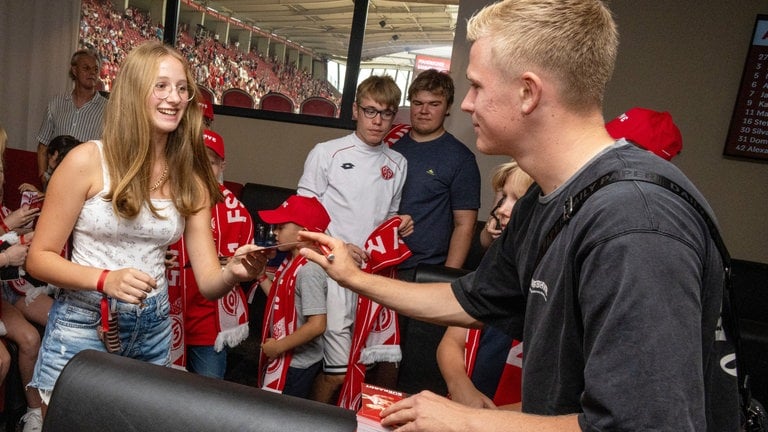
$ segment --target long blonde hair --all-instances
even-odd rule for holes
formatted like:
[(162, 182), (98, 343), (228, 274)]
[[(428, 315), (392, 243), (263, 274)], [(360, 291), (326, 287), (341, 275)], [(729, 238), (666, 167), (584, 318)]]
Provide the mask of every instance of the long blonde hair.
[[(151, 144), (152, 118), (147, 106), (147, 101), (151, 94), (160, 64), (167, 56), (176, 59), (183, 65), (189, 90), (196, 95), (200, 94), (186, 60), (178, 51), (160, 42), (149, 41), (133, 49), (122, 64), (106, 109), (103, 138), (105, 157), (112, 183), (106, 199), (111, 199), (114, 211), (121, 217), (132, 218), (136, 216), (143, 205), (147, 205), (154, 215), (160, 217), (150, 199), (150, 181), (154, 157)], [(180, 214), (186, 217), (201, 210), (207, 194), (212, 204), (222, 198), (219, 188), (208, 161), (203, 140), (202, 111), (193, 98), (187, 106), (178, 128), (170, 133), (165, 148), (165, 156), (169, 167), (168, 180), (171, 198)]]

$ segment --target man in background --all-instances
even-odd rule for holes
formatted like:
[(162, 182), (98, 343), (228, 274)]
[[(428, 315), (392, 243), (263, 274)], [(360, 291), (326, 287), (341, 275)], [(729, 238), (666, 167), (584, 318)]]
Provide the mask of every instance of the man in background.
[(37, 137), (38, 143), (37, 151), (38, 155), (38, 174), (44, 190), (50, 177), (47, 154), (47, 145), (54, 137), (62, 135), (71, 135), (81, 142), (102, 138), (102, 117), (107, 101), (99, 92), (100, 82), (99, 76), (100, 68), (100, 60), (98, 55), (94, 50), (82, 49), (75, 52), (71, 57), (69, 75), (75, 84), (71, 92), (55, 96), (49, 103)]
[(399, 213), (413, 217), (414, 233), (404, 239), (413, 255), (398, 267), (399, 278), (410, 279), (417, 264), (443, 264), (449, 267), (462, 268), (472, 242), (480, 199), (481, 180), (475, 156), (463, 143), (445, 130), (444, 123), (454, 99), (454, 82), (448, 74), (431, 69), (419, 74), (409, 87), (408, 96), (411, 105), (410, 114), (411, 128), (409, 132), (392, 145), (392, 149), (402, 154), (408, 162), (408, 172), (402, 195)]
[[(739, 430), (739, 406), (732, 347), (722, 330), (721, 319), (725, 266), (703, 214), (715, 219), (703, 196), (676, 166), (622, 139), (613, 139), (606, 130), (603, 114), (604, 92), (613, 72), (618, 52), (618, 30), (611, 11), (600, 0), (505, 0), (485, 7), (468, 21), (467, 36), (472, 43), (466, 75), (470, 85), (461, 109), (471, 115), (479, 152), (512, 157), (536, 182), (518, 202), (505, 231), (490, 247), (476, 271), (451, 283), (414, 284), (365, 274), (357, 268), (342, 242), (316, 233), (301, 233), (306, 239), (322, 242), (336, 255), (333, 263), (307, 248), (301, 251), (341, 284), (370, 299), (416, 319), (468, 327), (492, 326), (524, 342), (521, 411), (473, 409), (426, 391), (396, 403), (382, 412), (382, 424), (403, 431), (606, 431), (610, 430), (731, 431)], [(666, 177), (687, 193), (685, 198), (665, 187), (645, 181), (656, 178), (643, 172)], [(600, 187), (605, 178), (625, 173), (638, 175)], [(587, 200), (583, 191), (594, 191)]]
[[(407, 163), (404, 157), (383, 144), (383, 139), (392, 126), (402, 93), (392, 77), (372, 75), (358, 85), (352, 116), (356, 121), (356, 130), (344, 137), (318, 144), (311, 150), (304, 164), (304, 171), (298, 183), (298, 195), (318, 198), (332, 218), (327, 232), (354, 246), (359, 261), (367, 259), (364, 243), (377, 226), (396, 214), (400, 205), (402, 187), (406, 177)], [(327, 325), (324, 337), (324, 357), (323, 370), (317, 380), (311, 399), (329, 403), (337, 403), (337, 393), (344, 381), (348, 369), (357, 304), (357, 295), (328, 279)], [(397, 361), (401, 358), (399, 346), (381, 351)], [(413, 226), (409, 217), (400, 226), (400, 235), (405, 237)]]

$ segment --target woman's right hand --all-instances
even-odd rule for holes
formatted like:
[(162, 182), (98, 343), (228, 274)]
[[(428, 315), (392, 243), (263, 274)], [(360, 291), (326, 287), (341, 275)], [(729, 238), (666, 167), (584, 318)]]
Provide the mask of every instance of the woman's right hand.
[(151, 291), (157, 287), (157, 283), (154, 278), (139, 270), (131, 268), (110, 271), (105, 278), (103, 288), (103, 292), (111, 297), (124, 302), (135, 304), (141, 304)]

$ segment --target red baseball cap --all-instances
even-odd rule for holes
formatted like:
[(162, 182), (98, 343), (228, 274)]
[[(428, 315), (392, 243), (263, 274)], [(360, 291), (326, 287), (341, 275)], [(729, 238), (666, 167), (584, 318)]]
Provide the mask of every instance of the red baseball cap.
[(673, 121), (671, 115), (667, 112), (660, 112), (643, 108), (635, 107), (620, 115), (606, 124), (607, 132), (615, 139), (624, 138), (635, 143), (639, 146), (669, 161), (682, 150), (682, 137), (680, 131)]
[(214, 151), (217, 155), (223, 159), (225, 159), (225, 151), (223, 138), (220, 135), (213, 131), (205, 128), (204, 133), (204, 142), (207, 147)]
[(279, 224), (292, 222), (303, 227), (309, 231), (318, 232), (324, 232), (327, 228), (330, 222), (330, 217), (323, 205), (314, 197), (307, 197), (296, 195), (292, 195), (277, 208), (273, 210), (266, 210), (258, 211), (259, 217), (265, 222), (271, 224)]
[(204, 119), (205, 118), (209, 120), (212, 121), (214, 120), (214, 114), (213, 110), (212, 105), (206, 98), (202, 97), (198, 102), (198, 103), (203, 110)]

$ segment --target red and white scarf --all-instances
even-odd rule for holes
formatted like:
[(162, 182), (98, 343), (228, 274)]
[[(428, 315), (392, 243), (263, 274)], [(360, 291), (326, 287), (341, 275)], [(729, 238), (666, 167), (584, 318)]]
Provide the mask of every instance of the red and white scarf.
[[(493, 399), (494, 404), (500, 406), (521, 402), (522, 367), (523, 343), (517, 340), (513, 340)], [(474, 369), (477, 353), (480, 343), (482, 330), (476, 329), (468, 329), (465, 344), (465, 363), (468, 377), (471, 377)]]
[[(295, 303), (296, 278), (299, 270), (308, 261), (305, 257), (298, 255), (292, 258), (290, 256), (285, 259), (276, 271), (274, 280), (267, 298), (262, 329), (262, 344), (269, 338), (280, 340), (293, 333), (296, 328), (297, 314)], [(288, 369), (292, 360), (293, 350), (288, 350), (276, 358), (270, 360), (261, 351), (259, 362), (259, 375), (258, 386), (263, 389), (275, 392), (282, 393), (285, 386), (285, 382)]]
[[(359, 295), (348, 370), (340, 394), (337, 405), (348, 409), (357, 410), (360, 406), (361, 390), (366, 371), (366, 366), (378, 362), (398, 362), (403, 358), (399, 344), (400, 340), (397, 313), (363, 296)], [(398, 230), (401, 220), (397, 215), (386, 221), (376, 228), (366, 241), (365, 248), (371, 258), (361, 267), (364, 271), (394, 278), (396, 274), (396, 265), (411, 257), (411, 251), (400, 238)]]
[(407, 124), (398, 123), (394, 124), (383, 140), (384, 143), (390, 147), (398, 141), (404, 136), (409, 133), (411, 129), (411, 125)]
[[(248, 309), (244, 293), (238, 285), (224, 296), (214, 301), (199, 302), (201, 295), (193, 274), (182, 236), (179, 241), (169, 247), (169, 252), (178, 257), (176, 266), (167, 270), (168, 290), (172, 331), (171, 361), (174, 367), (186, 369), (186, 346), (188, 337), (185, 333), (185, 320), (205, 320), (212, 309), (216, 315), (211, 325), (196, 326), (196, 330), (209, 332), (195, 336), (205, 340), (205, 344), (212, 344), (216, 351), (221, 351), (225, 346), (234, 347), (247, 338), (249, 333)], [(219, 257), (231, 257), (237, 248), (252, 241), (253, 237), (253, 222), (247, 210), (231, 191), (220, 185), (224, 200), (218, 203), (212, 208), (211, 227)]]

